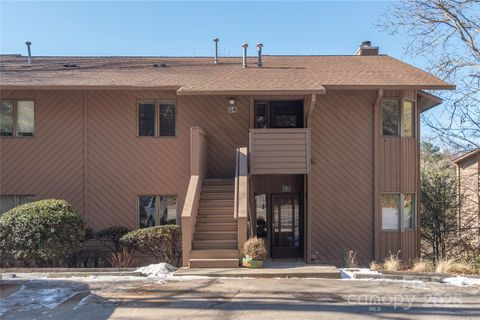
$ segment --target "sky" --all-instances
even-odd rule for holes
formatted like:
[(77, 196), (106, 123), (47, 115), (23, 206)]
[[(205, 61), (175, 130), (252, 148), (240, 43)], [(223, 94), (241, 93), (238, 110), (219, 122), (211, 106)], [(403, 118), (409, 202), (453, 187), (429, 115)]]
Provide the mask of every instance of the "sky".
[(362, 41), (369, 40), (384, 53), (423, 68), (422, 60), (402, 54), (408, 39), (399, 34), (391, 35), (378, 29), (375, 25), (391, 3), (387, 1), (320, 1), (298, 2), (277, 1), (255, 2), (251, 1), (239, 2), (229, 1), (211, 2), (117, 1), (87, 1), (83, 2), (63, 1), (44, 2), (8, 1), (0, 0), (0, 54), (27, 54), (25, 41), (32, 41), (32, 55), (103, 56), (211, 56), (213, 52), (213, 37), (219, 37), (219, 56), (241, 56), (241, 43), (246, 42), (250, 44), (249, 55), (254, 55), (256, 42), (263, 42), (263, 54), (352, 55)]

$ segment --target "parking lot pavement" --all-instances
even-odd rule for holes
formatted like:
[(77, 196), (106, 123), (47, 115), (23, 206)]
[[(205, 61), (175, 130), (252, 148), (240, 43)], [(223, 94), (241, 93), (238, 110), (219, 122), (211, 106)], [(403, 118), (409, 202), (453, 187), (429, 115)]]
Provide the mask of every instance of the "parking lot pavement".
[(7, 319), (182, 319), (342, 319), (386, 318), (391, 319), (417, 319), (480, 318), (480, 287), (469, 286), (461, 287), (436, 283), (396, 281), (340, 280), (314, 279), (239, 279), (197, 278), (163, 281), (145, 278), (114, 279), (73, 279), (5, 280), (1, 282), (0, 318)]

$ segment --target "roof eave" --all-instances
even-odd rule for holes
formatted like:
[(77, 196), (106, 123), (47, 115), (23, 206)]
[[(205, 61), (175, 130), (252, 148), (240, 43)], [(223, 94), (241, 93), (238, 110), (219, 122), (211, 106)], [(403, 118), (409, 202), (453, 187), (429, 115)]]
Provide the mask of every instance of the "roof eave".
[(222, 95), (286, 95), (284, 94), (293, 95), (297, 95), (320, 94), (326, 94), (326, 89), (324, 88), (305, 90), (287, 90), (283, 89), (275, 90), (268, 89), (264, 90), (261, 89), (257, 90), (220, 90), (203, 90), (187, 89), (181, 88), (177, 90), (177, 95), (189, 96)]

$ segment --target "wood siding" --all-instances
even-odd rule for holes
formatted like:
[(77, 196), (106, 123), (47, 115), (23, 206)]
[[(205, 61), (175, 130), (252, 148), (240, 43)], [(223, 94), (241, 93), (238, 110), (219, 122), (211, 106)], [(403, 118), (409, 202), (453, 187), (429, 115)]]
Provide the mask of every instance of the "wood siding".
[(311, 226), (311, 232), (308, 236), (311, 244), (311, 258), (308, 262), (341, 264), (345, 250), (353, 250), (357, 252), (357, 259), (364, 264), (370, 262), (373, 258), (373, 120), (373, 103), (375, 99), (375, 91), (330, 91), (324, 96), (318, 96), (315, 110), (312, 117), (312, 164), (309, 179), (311, 179), (311, 189), (309, 193), (311, 204), (310, 220)]
[(306, 128), (296, 129), (291, 128), (289, 129), (250, 129), (250, 174), (305, 174), (309, 172), (310, 166), (310, 129)]
[[(0, 138), (1, 162), (1, 194), (34, 194), (38, 198), (62, 198), (72, 203), (74, 207), (85, 215), (88, 225), (96, 229), (120, 224), (131, 229), (138, 229), (137, 196), (144, 194), (178, 194), (178, 219), (182, 208), (190, 176), (190, 127), (200, 126), (209, 134), (207, 177), (229, 178), (235, 175), (235, 148), (248, 145), (249, 109), (249, 97), (236, 97), (238, 113), (228, 114), (226, 109), (228, 97), (219, 96), (211, 97), (177, 97), (174, 91), (109, 90), (101, 91), (2, 91), (2, 98), (35, 99), (36, 135), (32, 138)], [(141, 99), (177, 100), (177, 136), (161, 138), (137, 137), (136, 102)]]
[[(376, 112), (376, 138), (379, 142), (376, 151), (379, 155), (375, 165), (376, 171), (375, 171), (380, 187), (376, 195), (375, 204), (376, 225), (375, 258), (378, 261), (385, 259), (390, 253), (395, 254), (399, 253), (400, 257), (407, 261), (415, 259), (419, 254), (419, 230), (406, 230), (402, 232), (388, 231), (382, 231), (381, 210), (381, 206), (380, 202), (382, 193), (412, 193), (416, 194), (416, 209), (417, 219), (414, 224), (418, 227), (420, 221), (419, 204), (420, 200), (419, 195), (419, 129), (419, 115), (418, 106), (415, 110), (415, 137), (381, 136), (381, 104), (378, 104)], [(417, 90), (396, 91), (388, 90), (384, 92), (384, 98), (390, 98), (407, 99), (416, 101)]]

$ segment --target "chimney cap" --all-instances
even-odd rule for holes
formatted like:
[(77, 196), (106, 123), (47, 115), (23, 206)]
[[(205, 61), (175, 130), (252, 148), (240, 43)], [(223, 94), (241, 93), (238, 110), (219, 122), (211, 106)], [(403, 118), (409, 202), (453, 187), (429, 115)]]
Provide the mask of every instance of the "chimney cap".
[(33, 43), (30, 41), (26, 41), (25, 43), (26, 45), (30, 45)]
[(217, 38), (216, 36), (213, 40), (214, 42), (218, 42), (219, 40), (218, 36)]
[(256, 47), (259, 48), (263, 47), (263, 43), (260, 43), (260, 42), (256, 44)]
[(247, 44), (246, 42), (241, 45), (241, 46), (245, 48), (249, 47), (248, 46), (248, 42)]
[(365, 42), (364, 40), (361, 44), (361, 47), (370, 47), (372, 46), (372, 42), (367, 40)]

